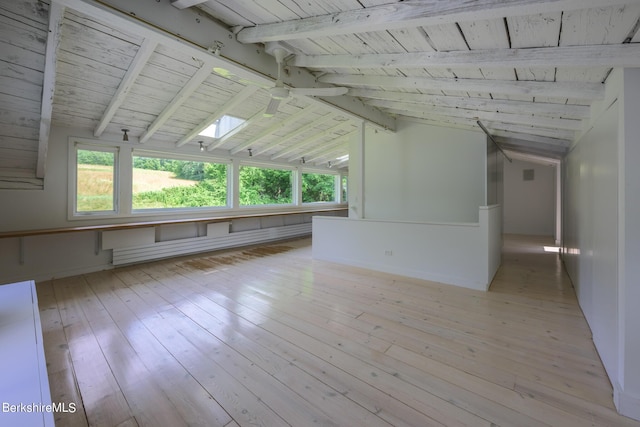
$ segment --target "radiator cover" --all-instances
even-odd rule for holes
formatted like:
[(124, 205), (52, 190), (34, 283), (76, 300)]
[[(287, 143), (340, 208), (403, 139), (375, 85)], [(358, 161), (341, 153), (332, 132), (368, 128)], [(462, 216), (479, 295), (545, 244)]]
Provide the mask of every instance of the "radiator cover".
[(117, 266), (195, 253), (242, 246), (310, 235), (312, 230), (312, 223), (300, 224), (236, 232), (215, 238), (199, 237), (167, 241), (138, 246), (113, 249), (113, 265)]

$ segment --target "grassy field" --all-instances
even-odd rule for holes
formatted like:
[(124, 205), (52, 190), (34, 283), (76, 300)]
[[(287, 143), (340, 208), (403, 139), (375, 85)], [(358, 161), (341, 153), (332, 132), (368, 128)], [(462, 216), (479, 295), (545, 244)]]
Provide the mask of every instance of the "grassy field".
[[(80, 164), (78, 167), (78, 183), (77, 187), (78, 203), (77, 209), (81, 212), (86, 211), (113, 210), (113, 167), (109, 166)], [(197, 181), (179, 179), (175, 178), (173, 172), (137, 169), (133, 169), (133, 194), (149, 191), (158, 191), (163, 188), (174, 187), (182, 187), (195, 185)]]

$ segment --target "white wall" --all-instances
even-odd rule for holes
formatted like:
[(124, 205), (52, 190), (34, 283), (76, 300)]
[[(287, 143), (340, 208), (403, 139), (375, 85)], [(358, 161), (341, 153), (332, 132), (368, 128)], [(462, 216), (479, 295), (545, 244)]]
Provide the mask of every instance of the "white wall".
[[(383, 132), (368, 127), (350, 141), (349, 220), (333, 220), (314, 218), (313, 239), (314, 257), (414, 277), (477, 289), (486, 290), (500, 263), (501, 255), (501, 210), (499, 206), (484, 207), (486, 200), (487, 164), (491, 154), (487, 152), (487, 141), (484, 133), (431, 126), (399, 119), (397, 133)], [(495, 200), (501, 196), (501, 175), (496, 170), (492, 176)], [(499, 162), (494, 156), (495, 170)]]
[(637, 304), (640, 299), (640, 270), (637, 263), (640, 258), (640, 205), (638, 201), (640, 174), (636, 163), (640, 158), (640, 127), (636, 116), (640, 105), (640, 73), (636, 70), (615, 70), (608, 78), (606, 86), (606, 99), (593, 107), (591, 126), (573, 147), (564, 162), (563, 259), (576, 290), (580, 305), (592, 330), (594, 342), (613, 385), (615, 402), (620, 413), (640, 419), (640, 335), (637, 330), (640, 323)]
[(640, 68), (623, 70), (624, 88), (622, 95), (622, 107), (624, 111), (621, 126), (621, 134), (622, 146), (618, 153), (618, 160), (620, 169), (618, 191), (621, 195), (618, 206), (620, 221), (618, 229), (618, 264), (619, 286), (618, 299), (620, 328), (618, 332), (621, 345), (619, 359), (624, 371), (619, 375), (620, 391), (615, 397), (616, 405), (621, 412), (640, 421), (640, 334), (638, 330), (640, 323), (640, 311), (637, 306), (640, 300), (640, 169), (637, 165), (640, 160), (640, 121), (637, 116), (640, 109)]
[(320, 217), (313, 217), (313, 258), (320, 259), (391, 273), (486, 291), (500, 264), (501, 243), (500, 222), (500, 210), (498, 206), (479, 208), (479, 222), (470, 224), (456, 223), (422, 223), (381, 220)]
[[(555, 176), (556, 172), (555, 167), (521, 160), (513, 159), (513, 162), (504, 162), (504, 233), (551, 236), (555, 236), (555, 191), (556, 181)], [(523, 181), (523, 173), (524, 169), (532, 169), (534, 173), (534, 181)]]
[(377, 131), (369, 127), (365, 128), (364, 190), (365, 218), (428, 222), (478, 222), (478, 206), (485, 205), (486, 165), (486, 137), (481, 131), (477, 132), (432, 126), (399, 119), (397, 133)]

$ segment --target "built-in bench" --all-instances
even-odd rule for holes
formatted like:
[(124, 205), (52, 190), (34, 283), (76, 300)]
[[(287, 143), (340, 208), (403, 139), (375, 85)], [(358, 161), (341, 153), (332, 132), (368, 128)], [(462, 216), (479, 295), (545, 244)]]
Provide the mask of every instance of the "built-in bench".
[(53, 410), (49, 386), (35, 283), (31, 281), (0, 285), (0, 406), (0, 426), (54, 426)]

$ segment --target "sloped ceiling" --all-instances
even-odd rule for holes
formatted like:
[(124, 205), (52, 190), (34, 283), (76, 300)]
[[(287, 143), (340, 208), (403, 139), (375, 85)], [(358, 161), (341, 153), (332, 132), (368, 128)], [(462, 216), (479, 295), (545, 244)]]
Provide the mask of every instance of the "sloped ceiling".
[[(362, 119), (378, 127), (393, 130), (397, 116), (434, 125), (479, 130), (478, 120), (505, 149), (556, 159), (561, 158), (588, 121), (591, 103), (603, 97), (603, 83), (613, 67), (640, 67), (639, 2), (610, 0), (503, 1), (433, 1), (337, 0), (303, 3), (290, 0), (241, 1), (235, 0), (136, 0), (53, 0), (50, 5), (45, 2), (0, 0), (2, 67), (0, 71), (0, 179), (3, 188), (42, 188), (50, 124), (91, 130), (96, 138), (118, 138), (126, 128), (132, 144), (197, 152), (200, 140), (210, 153), (222, 156), (247, 156), (289, 163), (307, 162), (322, 167), (348, 167), (348, 161), (336, 160), (347, 154), (347, 139), (358, 130)], [(278, 72), (274, 57), (269, 54), (276, 45), (287, 50), (284, 84), (289, 87), (347, 87), (347, 95), (323, 98), (293, 95), (281, 101), (274, 117), (263, 116)], [(246, 124), (224, 137), (215, 139), (198, 135), (203, 128), (224, 114), (246, 119)]]

